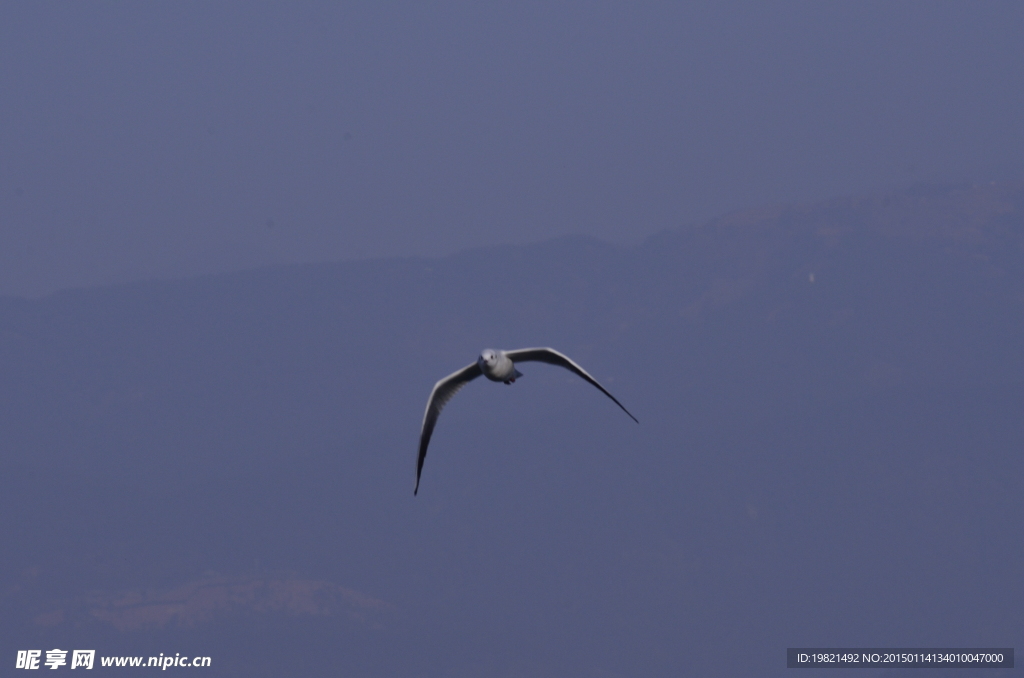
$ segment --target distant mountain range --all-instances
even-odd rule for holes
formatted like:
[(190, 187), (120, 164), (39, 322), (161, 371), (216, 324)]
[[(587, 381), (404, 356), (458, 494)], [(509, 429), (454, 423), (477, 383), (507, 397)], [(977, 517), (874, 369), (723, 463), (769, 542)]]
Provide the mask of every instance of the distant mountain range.
[[(22, 649), (73, 646), (110, 654), (185, 652), (213, 657), (209, 675), (784, 675), (786, 646), (1024, 646), (1024, 540), (1024, 348), (1024, 183), (974, 186), (923, 186), (900, 193), (749, 210), (657, 235), (632, 249), (574, 236), (531, 245), (483, 248), (440, 259), (410, 258), (293, 266), (190, 279), (65, 291), (35, 300), (0, 298), (0, 463), (6, 487), (1, 499), (0, 662)], [(638, 428), (599, 392), (555, 368), (529, 363), (513, 387), (473, 382), (450, 403), (436, 431), (418, 498), (412, 498), (418, 430), (427, 394), (435, 380), (472, 361), (481, 349), (552, 345), (580, 362), (640, 419)], [(376, 606), (371, 623), (352, 619), (368, 602)]]

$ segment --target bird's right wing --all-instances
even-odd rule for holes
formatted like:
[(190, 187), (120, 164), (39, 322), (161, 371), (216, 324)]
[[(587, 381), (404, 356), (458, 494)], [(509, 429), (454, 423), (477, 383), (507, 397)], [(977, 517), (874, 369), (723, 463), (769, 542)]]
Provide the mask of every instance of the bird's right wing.
[(416, 486), (413, 495), (417, 494), (420, 477), (430, 439), (440, 413), (445, 406), (464, 385), (482, 374), (478, 363), (474, 363), (438, 381), (431, 392), (427, 404), (422, 425), (417, 466)]

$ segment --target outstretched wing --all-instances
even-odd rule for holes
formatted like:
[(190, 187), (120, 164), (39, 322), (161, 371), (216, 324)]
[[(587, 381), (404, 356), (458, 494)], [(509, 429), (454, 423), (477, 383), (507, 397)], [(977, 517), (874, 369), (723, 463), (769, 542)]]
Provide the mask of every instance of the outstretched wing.
[(438, 381), (431, 392), (427, 404), (422, 425), (417, 466), (416, 486), (413, 495), (417, 494), (421, 473), (430, 439), (440, 413), (445, 406), (464, 385), (482, 374), (479, 364), (474, 363)]
[(514, 363), (532, 361), (543, 362), (563, 367), (573, 372), (597, 388), (612, 400), (637, 423), (638, 421), (624, 406), (581, 367), (563, 354), (550, 348), (531, 348), (508, 351), (503, 352)]

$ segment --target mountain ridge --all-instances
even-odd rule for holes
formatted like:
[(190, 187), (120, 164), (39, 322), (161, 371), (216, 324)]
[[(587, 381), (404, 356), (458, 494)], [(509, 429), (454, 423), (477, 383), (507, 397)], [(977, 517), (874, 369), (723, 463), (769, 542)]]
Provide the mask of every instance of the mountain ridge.
[[(0, 634), (19, 647), (144, 647), (214, 656), (220, 675), (287, 675), (300, 655), (306, 672), (362, 675), (479, 674), (584, 675), (784, 675), (780, 648), (821, 644), (1020, 645), (1021, 600), (1022, 522), (1024, 367), (1024, 189), (1015, 185), (956, 187), (743, 212), (661, 234), (630, 248), (581, 237), (463, 252), (450, 256), (307, 265), (62, 292), (36, 300), (0, 299), (0, 464), (8, 489), (1, 495)], [(335, 591), (352, 591), (395, 606), (385, 630), (353, 625), (340, 615), (289, 617), (285, 604), (215, 607), (214, 622), (121, 633), (85, 605), (98, 590), (154, 600), (153, 614), (173, 615), (166, 603), (216, 571), (225, 580), (210, 591), (260, 601), (253, 563)], [(449, 404), (436, 429), (418, 498), (412, 496), (418, 433), (426, 396), (437, 379), (472, 361), (481, 349), (550, 345), (572, 357), (609, 388), (642, 422), (637, 427), (599, 392), (551, 367), (530, 364), (513, 387), (474, 381)], [(345, 656), (324, 655), (325, 643)]]

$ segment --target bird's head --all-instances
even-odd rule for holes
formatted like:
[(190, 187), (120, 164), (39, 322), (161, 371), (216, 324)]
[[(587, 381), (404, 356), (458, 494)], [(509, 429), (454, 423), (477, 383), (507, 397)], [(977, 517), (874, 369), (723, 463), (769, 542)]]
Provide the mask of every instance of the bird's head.
[(497, 350), (492, 349), (484, 349), (481, 353), (478, 359), (478, 362), (482, 368), (485, 365), (492, 368), (497, 364), (499, 358)]

